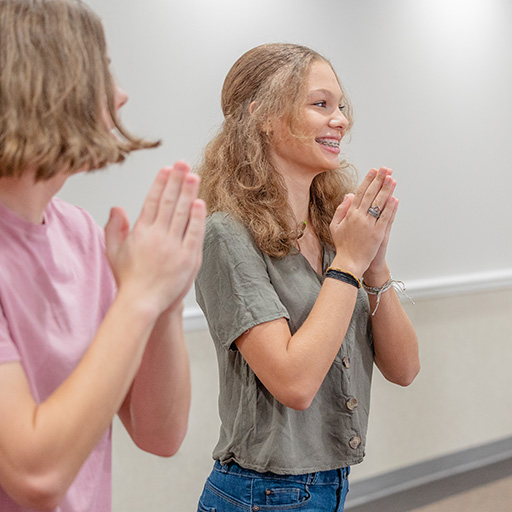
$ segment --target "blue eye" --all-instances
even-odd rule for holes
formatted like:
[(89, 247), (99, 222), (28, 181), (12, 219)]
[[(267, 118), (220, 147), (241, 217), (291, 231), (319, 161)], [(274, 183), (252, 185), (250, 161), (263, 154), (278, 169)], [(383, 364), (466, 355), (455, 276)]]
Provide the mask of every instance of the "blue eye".
[(322, 108), (326, 108), (326, 101), (318, 101), (320, 102), (316, 102), (312, 105), (317, 106)]

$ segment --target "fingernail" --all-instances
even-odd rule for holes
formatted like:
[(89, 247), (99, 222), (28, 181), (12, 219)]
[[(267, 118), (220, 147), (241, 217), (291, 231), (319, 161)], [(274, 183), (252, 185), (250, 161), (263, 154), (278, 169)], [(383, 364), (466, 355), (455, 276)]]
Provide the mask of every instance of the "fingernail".
[(199, 182), (199, 179), (197, 175), (188, 173), (185, 177), (185, 181), (188, 183), (192, 183)]

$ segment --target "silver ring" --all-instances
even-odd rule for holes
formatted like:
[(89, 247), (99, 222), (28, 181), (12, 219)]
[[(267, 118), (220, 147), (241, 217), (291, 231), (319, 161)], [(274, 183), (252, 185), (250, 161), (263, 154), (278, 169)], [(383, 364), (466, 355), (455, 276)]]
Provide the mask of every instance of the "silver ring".
[(381, 215), (381, 208), (378, 206), (373, 206), (368, 209), (368, 213), (372, 216), (378, 220)]

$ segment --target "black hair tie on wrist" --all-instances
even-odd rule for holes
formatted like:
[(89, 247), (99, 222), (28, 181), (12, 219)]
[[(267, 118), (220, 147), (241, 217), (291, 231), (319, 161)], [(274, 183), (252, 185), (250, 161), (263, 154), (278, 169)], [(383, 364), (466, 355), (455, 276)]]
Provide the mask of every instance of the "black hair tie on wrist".
[(329, 267), (324, 275), (328, 278), (333, 278), (351, 285), (357, 288), (361, 288), (361, 282), (355, 275), (350, 272), (346, 271), (336, 268)]

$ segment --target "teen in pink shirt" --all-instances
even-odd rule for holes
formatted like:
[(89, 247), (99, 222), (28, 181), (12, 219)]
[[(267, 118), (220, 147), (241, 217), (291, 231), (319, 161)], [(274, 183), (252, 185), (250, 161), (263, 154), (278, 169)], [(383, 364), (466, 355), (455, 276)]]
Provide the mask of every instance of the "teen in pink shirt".
[(108, 512), (111, 507), (111, 421), (116, 412), (138, 447), (164, 457), (176, 453), (185, 435), (190, 402), (190, 380), (188, 358), (182, 330), (182, 300), (199, 269), (205, 212), (204, 204), (197, 199), (198, 180), (183, 162), (161, 170), (150, 190), (132, 230), (123, 209), (114, 208), (104, 233), (86, 212), (54, 197), (66, 180), (76, 172), (92, 170), (123, 159), (132, 150), (156, 146), (129, 135), (120, 124), (116, 113), (128, 97), (113, 84), (101, 21), (81, 0), (0, 0), (0, 511), (5, 512), (28, 510), (55, 510), (61, 512)]

